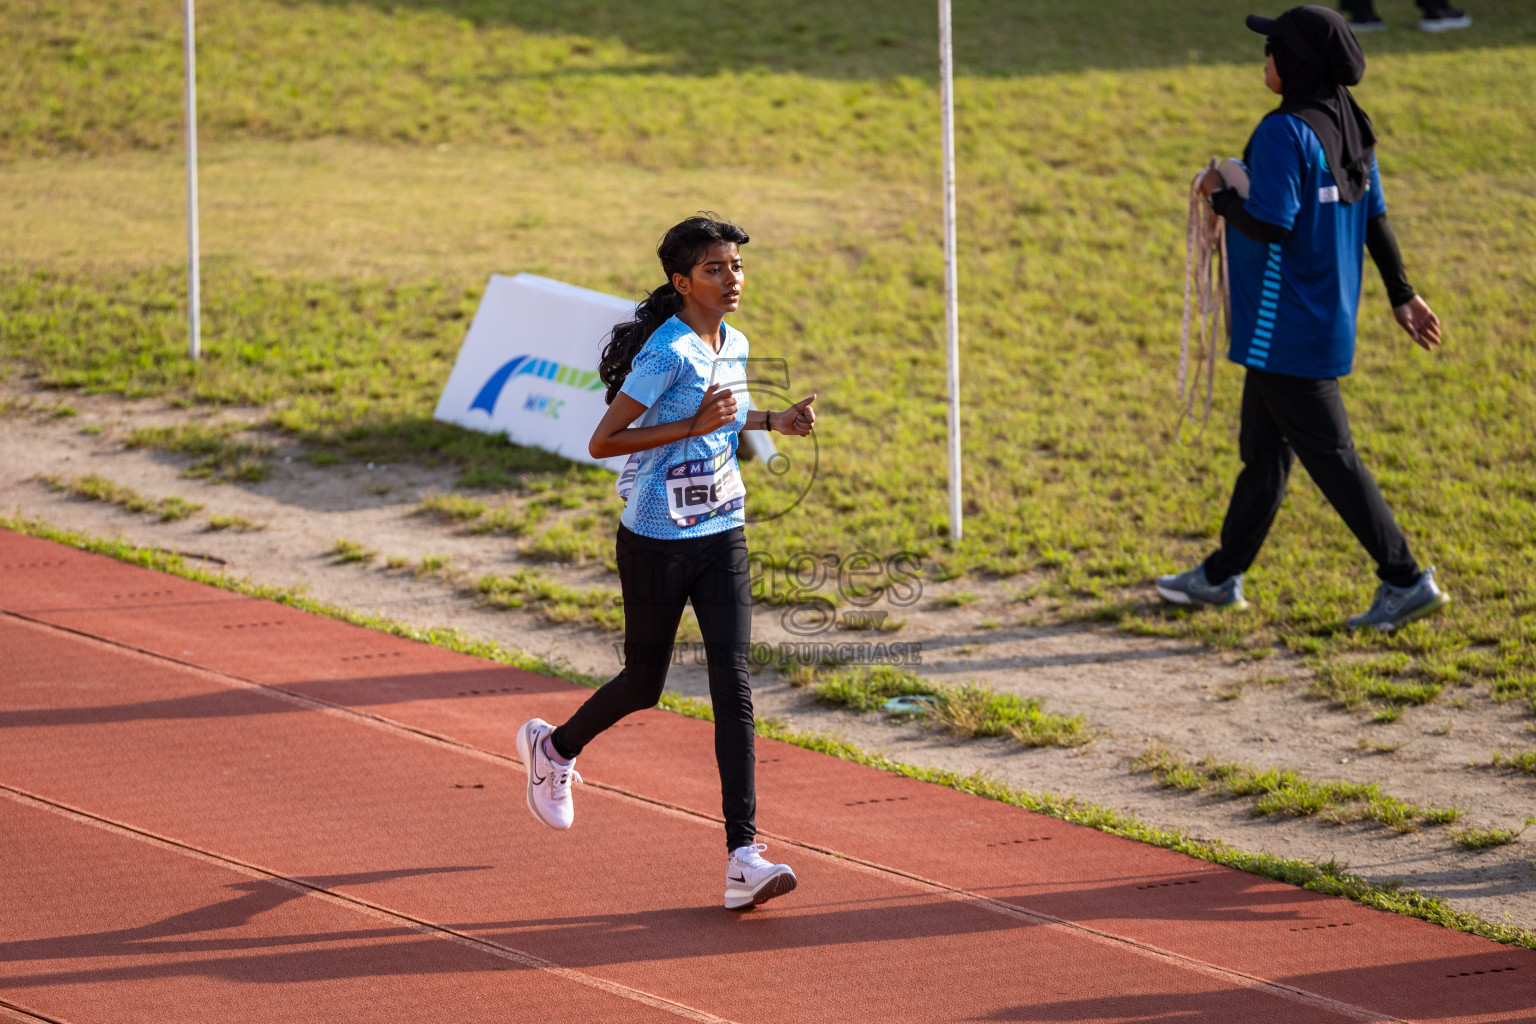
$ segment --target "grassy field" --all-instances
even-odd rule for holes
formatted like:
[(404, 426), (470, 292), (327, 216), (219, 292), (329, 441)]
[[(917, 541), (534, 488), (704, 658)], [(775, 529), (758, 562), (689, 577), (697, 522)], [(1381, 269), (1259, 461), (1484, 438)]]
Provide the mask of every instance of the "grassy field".
[[(1237, 368), (1219, 368), (1216, 418), (1202, 446), (1172, 442), (1185, 181), (1207, 155), (1235, 152), (1272, 100), (1258, 80), (1259, 40), (1240, 27), (1248, 6), (1219, 0), (1119, 0), (1091, 5), (960, 5), (957, 11), (967, 535), (957, 548), (947, 544), (932, 7), (927, 1), (750, 3), (724, 18), (702, 3), (356, 3), (244, 1), (208, 8), (201, 29), (206, 361), (184, 362), (178, 14), (161, 4), (26, 0), (0, 8), (0, 37), (13, 57), (0, 76), (0, 353), (6, 369), (56, 385), (251, 407), (248, 418), (356, 458), (454, 460), (472, 481), (535, 494), (557, 488), (579, 506), (540, 525), (564, 549), (604, 543), (618, 511), (603, 475), (430, 422), (430, 412), (488, 272), (530, 270), (629, 296), (656, 283), (651, 243), (675, 219), (711, 207), (750, 228), (748, 297), (739, 320), (761, 354), (788, 358), (795, 391), (819, 390), (821, 477), (796, 514), (752, 529), (754, 547), (784, 558), (797, 551), (916, 550), (940, 575), (1045, 573), (1033, 606), (1241, 648), (1293, 647), (1326, 663), (1319, 692), (1344, 704), (1434, 701), (1446, 686), (1486, 681), (1497, 697), (1536, 702), (1536, 468), (1533, 326), (1536, 321), (1536, 125), (1525, 92), (1536, 71), (1536, 8), (1519, 0), (1481, 0), (1474, 29), (1437, 38), (1410, 31), (1407, 0), (1382, 0), (1398, 30), (1365, 40), (1373, 66), (1358, 95), (1378, 123), (1387, 195), (1413, 280), (1447, 321), (1446, 349), (1428, 357), (1394, 332), (1379, 284), (1368, 272), (1357, 371), (1345, 387), (1360, 445), (1416, 547), (1458, 599), (1448, 614), (1392, 639), (1340, 637), (1340, 619), (1366, 605), (1375, 582), (1365, 557), (1301, 473), (1248, 588), (1257, 610), (1243, 618), (1165, 616), (1141, 587), (1153, 573), (1187, 565), (1210, 548), (1236, 467)], [(748, 466), (756, 500), (772, 500), (773, 480)]]

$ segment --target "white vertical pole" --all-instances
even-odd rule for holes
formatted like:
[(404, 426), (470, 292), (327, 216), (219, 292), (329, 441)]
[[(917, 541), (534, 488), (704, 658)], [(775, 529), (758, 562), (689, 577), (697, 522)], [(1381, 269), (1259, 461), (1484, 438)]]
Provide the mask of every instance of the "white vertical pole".
[(194, 0), (184, 0), (186, 143), (187, 165), (188, 276), (189, 356), (194, 361), (200, 357), (200, 270), (198, 196), (197, 188), (198, 170), (196, 112), (196, 89)]
[(950, 536), (957, 543), (962, 537), (962, 486), (959, 363), (959, 335), (954, 134), (952, 28), (951, 0), (939, 0), (939, 18), (943, 159), (944, 227), (947, 347)]

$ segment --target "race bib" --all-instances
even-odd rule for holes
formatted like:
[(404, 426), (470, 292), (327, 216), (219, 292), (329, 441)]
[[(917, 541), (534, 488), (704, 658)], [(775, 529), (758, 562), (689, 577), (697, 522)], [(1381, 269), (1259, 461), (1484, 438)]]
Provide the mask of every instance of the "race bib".
[(670, 517), (679, 528), (687, 528), (720, 514), (727, 514), (743, 508), (745, 491), (733, 459), (734, 449), (727, 446), (717, 457), (693, 460), (669, 467), (666, 476), (666, 487)]

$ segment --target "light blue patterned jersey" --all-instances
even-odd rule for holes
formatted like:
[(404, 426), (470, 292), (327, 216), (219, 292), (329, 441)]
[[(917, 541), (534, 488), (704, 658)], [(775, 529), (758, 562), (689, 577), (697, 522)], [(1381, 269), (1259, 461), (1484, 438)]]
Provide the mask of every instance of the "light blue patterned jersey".
[(680, 539), (706, 536), (744, 525), (744, 510), (722, 513), (686, 528), (678, 527), (669, 514), (666, 476), (668, 468), (692, 460), (715, 458), (728, 451), (728, 465), (737, 470), (735, 452), (739, 431), (745, 423), (749, 403), (743, 380), (749, 345), (745, 334), (722, 323), (722, 348), (717, 354), (675, 315), (655, 330), (637, 355), (620, 391), (646, 406), (646, 412), (630, 426), (639, 428), (693, 418), (710, 383), (734, 384), (738, 405), (737, 418), (708, 435), (688, 438), (640, 453), (636, 478), (620, 521), (636, 534), (656, 539)]

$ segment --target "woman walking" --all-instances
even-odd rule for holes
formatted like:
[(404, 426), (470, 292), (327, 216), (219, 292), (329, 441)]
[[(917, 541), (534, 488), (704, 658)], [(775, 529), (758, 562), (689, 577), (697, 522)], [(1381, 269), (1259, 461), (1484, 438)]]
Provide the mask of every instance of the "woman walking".
[(1364, 248), (1368, 248), (1382, 276), (1397, 322), (1426, 351), (1440, 344), (1440, 320), (1408, 282), (1382, 196), (1372, 123), (1347, 89), (1362, 78), (1366, 61), (1346, 21), (1332, 9), (1310, 5), (1292, 8), (1276, 18), (1249, 16), (1248, 27), (1267, 36), (1266, 86), (1284, 100), (1255, 130), (1244, 156), (1250, 182), (1246, 200), (1215, 173), (1207, 174), (1200, 187), (1228, 224), (1232, 313), (1231, 361), (1246, 367), (1239, 443), (1242, 466), (1223, 525), (1220, 548), (1195, 569), (1156, 580), (1158, 593), (1172, 603), (1243, 608), (1242, 575), (1256, 558), (1279, 509), (1294, 457), (1298, 457), (1322, 492), (1375, 561), (1380, 584), (1370, 609), (1347, 620), (1348, 627), (1389, 631), (1439, 610), (1451, 600), (1434, 581), (1434, 568), (1421, 569), (1382, 494), (1354, 447), (1338, 381), (1352, 370)]
[(723, 319), (739, 307), (744, 278), (739, 248), (750, 240), (742, 229), (708, 215), (677, 223), (663, 238), (657, 250), (667, 280), (638, 305), (633, 321), (616, 326), (600, 363), (609, 407), (588, 444), (594, 459), (630, 454), (635, 475), (619, 525), (616, 552), (625, 611), (624, 668), (557, 729), (537, 717), (522, 725), (516, 741), (528, 778), (527, 805), (538, 820), (554, 829), (570, 828), (574, 816), (570, 782), (580, 780), (573, 763), (589, 742), (627, 715), (656, 705), (662, 693), (684, 605), (691, 602), (703, 636), (715, 722), (715, 753), (721, 781), (727, 848), (725, 906), (733, 910), (757, 905), (794, 889), (798, 880), (788, 865), (768, 863), (755, 839), (754, 723), (749, 674), (751, 596), (744, 526), (744, 498), (735, 455), (739, 430), (768, 429), (804, 437), (814, 429), (813, 395), (783, 411), (748, 410), (722, 382), (743, 384), (748, 339)]

